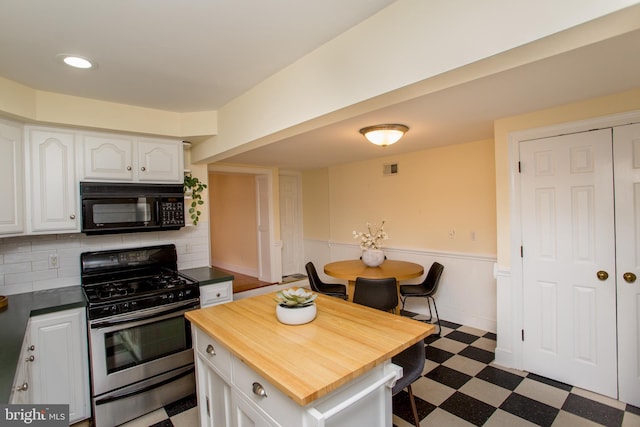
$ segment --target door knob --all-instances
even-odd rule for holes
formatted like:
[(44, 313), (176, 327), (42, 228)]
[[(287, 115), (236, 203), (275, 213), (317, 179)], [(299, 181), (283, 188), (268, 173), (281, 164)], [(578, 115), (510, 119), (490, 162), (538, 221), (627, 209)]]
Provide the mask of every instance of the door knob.
[(630, 283), (634, 283), (636, 281), (637, 277), (634, 273), (630, 272), (626, 272), (623, 274), (623, 278), (626, 282)]
[(607, 280), (609, 276), (607, 272), (601, 270), (596, 273), (598, 279), (602, 281)]

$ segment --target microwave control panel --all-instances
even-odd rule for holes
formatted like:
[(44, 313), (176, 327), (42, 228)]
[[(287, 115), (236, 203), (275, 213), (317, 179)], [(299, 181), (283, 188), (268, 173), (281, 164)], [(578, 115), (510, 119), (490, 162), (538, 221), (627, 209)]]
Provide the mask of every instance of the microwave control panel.
[(175, 225), (180, 226), (184, 226), (185, 222), (184, 215), (184, 205), (182, 201), (162, 201), (161, 206), (161, 222), (162, 226), (170, 226)]

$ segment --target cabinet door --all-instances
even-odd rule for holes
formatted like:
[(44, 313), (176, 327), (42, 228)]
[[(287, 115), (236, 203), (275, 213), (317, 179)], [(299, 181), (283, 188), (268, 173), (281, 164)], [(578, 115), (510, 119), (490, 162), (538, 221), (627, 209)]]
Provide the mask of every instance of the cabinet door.
[(197, 395), (199, 400), (198, 404), (200, 413), (200, 423), (201, 427), (231, 426), (230, 416), (231, 394), (230, 386), (212, 369), (207, 364), (197, 352), (196, 365), (197, 377)]
[(175, 141), (143, 140), (137, 141), (138, 151), (138, 181), (161, 182), (182, 182), (184, 169), (183, 164), (183, 148), (182, 143)]
[(134, 173), (133, 156), (133, 140), (123, 137), (86, 134), (82, 136), (82, 143), (84, 154), (83, 179), (100, 179), (124, 181), (129, 181), (133, 180)]
[(2, 203), (0, 203), (0, 234), (13, 234), (22, 233), (24, 230), (23, 218), (24, 214), (23, 207), (24, 202), (23, 197), (23, 182), (24, 178), (23, 171), (23, 152), (21, 135), (22, 131), (21, 127), (8, 122), (0, 121), (0, 192), (3, 196)]
[(34, 358), (31, 366), (32, 370), (32, 389), (33, 403), (40, 404), (69, 404), (69, 419), (71, 423), (90, 417), (89, 392), (88, 357), (86, 331), (86, 321), (84, 309), (79, 308), (33, 317), (30, 321), (30, 332)]
[(78, 194), (79, 190), (75, 180), (74, 153), (75, 146), (74, 133), (55, 130), (33, 128), (29, 130), (29, 136), (31, 185), (30, 198), (31, 228), (33, 232), (79, 231), (78, 208)]
[(31, 381), (30, 368), (32, 352), (29, 347), (31, 342), (30, 338), (29, 329), (27, 328), (23, 342), (14, 379), (9, 402), (11, 404), (26, 404), (31, 403), (32, 399), (31, 394)]
[(233, 419), (232, 425), (239, 427), (268, 427), (279, 426), (271, 420), (254, 404), (245, 399), (241, 394), (234, 390), (232, 393), (232, 400), (231, 404)]

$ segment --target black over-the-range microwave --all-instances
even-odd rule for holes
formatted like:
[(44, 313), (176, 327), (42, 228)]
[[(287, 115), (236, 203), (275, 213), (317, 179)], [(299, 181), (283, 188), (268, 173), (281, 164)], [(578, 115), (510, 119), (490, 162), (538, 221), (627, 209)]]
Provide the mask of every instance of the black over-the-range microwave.
[(184, 192), (182, 184), (151, 184), (96, 182), (80, 182), (80, 193), (82, 205), (82, 231), (88, 235), (168, 230), (176, 230), (185, 226), (184, 201)]

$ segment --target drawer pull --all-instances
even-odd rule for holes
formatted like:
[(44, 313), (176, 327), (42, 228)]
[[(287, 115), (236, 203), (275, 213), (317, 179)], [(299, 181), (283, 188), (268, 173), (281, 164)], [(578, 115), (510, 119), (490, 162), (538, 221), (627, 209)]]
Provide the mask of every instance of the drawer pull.
[(217, 293), (216, 296), (218, 298), (222, 295), (219, 293)]
[(18, 386), (16, 390), (19, 391), (24, 391), (28, 390), (29, 387), (27, 382), (25, 382), (20, 386)]
[(206, 349), (206, 352), (210, 355), (216, 355), (216, 353), (214, 347), (210, 344), (209, 344)]
[(264, 389), (262, 385), (257, 382), (254, 382), (252, 386), (252, 390), (255, 395), (266, 398), (267, 396), (266, 390)]
[(27, 362), (33, 362), (35, 360), (35, 356), (33, 355), (31, 355), (24, 360)]

